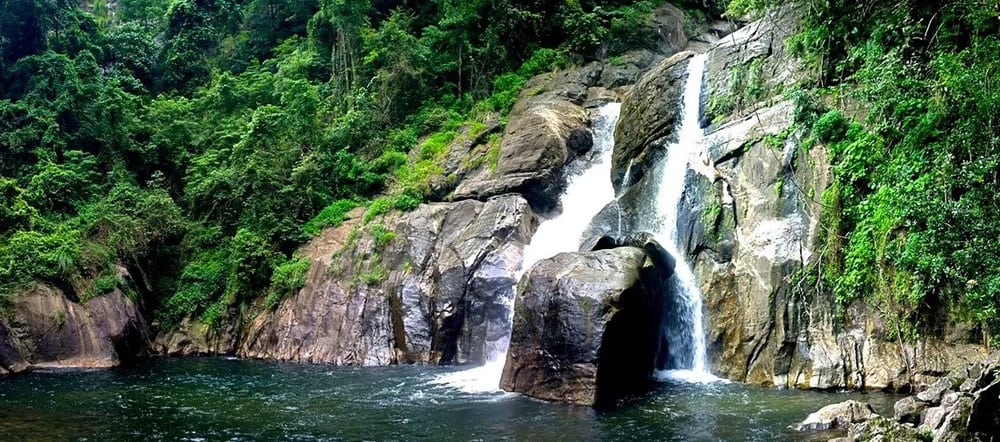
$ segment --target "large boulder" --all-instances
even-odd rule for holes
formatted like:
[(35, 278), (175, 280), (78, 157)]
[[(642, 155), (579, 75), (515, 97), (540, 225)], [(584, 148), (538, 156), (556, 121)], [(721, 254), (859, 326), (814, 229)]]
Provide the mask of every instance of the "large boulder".
[(853, 400), (849, 400), (843, 402), (826, 406), (815, 412), (810, 414), (805, 420), (793, 426), (796, 431), (822, 431), (839, 428), (847, 428), (850, 424), (863, 422), (877, 416), (870, 404)]
[(426, 204), (409, 213), (382, 216), (365, 223), (359, 210), (339, 228), (329, 229), (299, 252), (313, 260), (304, 289), (281, 303), (275, 312), (263, 312), (252, 321), (238, 352), (245, 357), (344, 364), (379, 365), (404, 362), (459, 363), (484, 363), (490, 346), (508, 336), (508, 309), (523, 248), (537, 223), (525, 199), (513, 193), (484, 201), (466, 200), (453, 203)]
[(149, 332), (145, 321), (137, 305), (117, 289), (109, 293), (94, 297), (81, 303), (70, 299), (64, 292), (56, 288), (45, 286), (39, 286), (29, 292), (16, 296), (12, 303), (12, 318), (8, 327), (0, 324), (0, 361), (6, 370), (12, 371), (34, 367), (110, 367), (146, 354), (149, 347)]
[(586, 405), (608, 405), (625, 396), (648, 389), (659, 340), (662, 305), (662, 288), (650, 274), (656, 274), (656, 269), (644, 266), (647, 254), (641, 249), (632, 246), (589, 252), (563, 253), (537, 263), (520, 281), (514, 316), (514, 328), (501, 383), (503, 389), (542, 399)]
[(590, 122), (588, 113), (582, 105), (586, 99), (588, 86), (595, 84), (594, 73), (587, 71), (571, 71), (547, 75), (534, 80), (544, 92), (533, 96), (530, 90), (524, 93), (513, 109), (498, 146), (490, 147), (498, 152), (487, 152), (486, 156), (496, 158), (480, 165), (476, 170), (467, 174), (454, 190), (454, 199), (474, 198), (483, 200), (492, 196), (513, 192), (524, 194), (535, 209), (543, 211), (551, 210), (555, 205), (562, 181), (562, 168), (575, 152), (590, 150), (593, 140), (588, 129)]
[(910, 396), (902, 399), (895, 403), (893, 408), (894, 412), (893, 417), (896, 421), (903, 423), (916, 424), (920, 423), (922, 415), (927, 407), (926, 403), (918, 400), (914, 397)]

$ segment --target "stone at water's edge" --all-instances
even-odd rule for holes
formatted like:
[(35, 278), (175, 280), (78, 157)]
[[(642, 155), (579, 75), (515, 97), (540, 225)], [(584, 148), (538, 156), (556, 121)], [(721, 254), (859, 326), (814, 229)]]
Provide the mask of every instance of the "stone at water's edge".
[(157, 334), (152, 344), (153, 351), (159, 354), (173, 356), (233, 355), (236, 351), (237, 335), (236, 327), (230, 322), (225, 322), (220, 329), (214, 329), (194, 318), (186, 318), (174, 328), (168, 331), (162, 331)]
[[(895, 405), (893, 418), (870, 416), (862, 422), (850, 426), (846, 441), (924, 441), (931, 440), (935, 442), (990, 441), (998, 439), (1000, 425), (1000, 353), (994, 353), (980, 361), (969, 362), (915, 395), (901, 399)], [(830, 407), (826, 407), (809, 417), (822, 414)]]
[(796, 431), (823, 431), (838, 428), (845, 428), (849, 425), (855, 423), (863, 422), (877, 416), (872, 407), (868, 403), (851, 400), (827, 406), (811, 414), (803, 421), (793, 426)]
[(82, 304), (69, 300), (62, 291), (51, 287), (40, 286), (30, 292), (13, 298), (11, 320), (8, 324), (0, 323), (0, 368), (4, 371), (19, 371), (34, 367), (80, 367), (85, 368), (110, 367), (147, 353), (149, 349), (149, 331), (138, 307), (119, 290), (95, 297)]
[(607, 405), (628, 394), (641, 392), (648, 387), (655, 361), (662, 307), (662, 291), (653, 275), (658, 270), (644, 266), (647, 254), (641, 249), (632, 246), (591, 252), (562, 253), (537, 263), (520, 281), (515, 311), (513, 332), (501, 383), (503, 389), (542, 399), (586, 405)]
[(0, 320), (0, 374), (10, 373), (22, 371), (26, 368), (27, 364), (23, 359), (18, 349), (19, 345), (16, 341), (16, 338), (4, 322)]

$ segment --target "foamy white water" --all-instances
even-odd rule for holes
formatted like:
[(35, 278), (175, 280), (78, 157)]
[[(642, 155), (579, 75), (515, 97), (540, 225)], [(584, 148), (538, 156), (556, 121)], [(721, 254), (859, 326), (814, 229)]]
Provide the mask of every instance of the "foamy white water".
[(671, 381), (687, 383), (700, 383), (704, 384), (711, 383), (729, 383), (730, 381), (716, 377), (707, 371), (699, 371), (684, 369), (672, 369), (668, 370), (654, 370), (654, 378), (660, 381)]
[(696, 157), (704, 148), (704, 133), (699, 122), (699, 111), (703, 74), (707, 59), (706, 54), (698, 54), (691, 59), (682, 99), (682, 120), (677, 142), (666, 147), (667, 153), (661, 168), (660, 181), (657, 187), (656, 210), (662, 221), (654, 234), (658, 242), (677, 260), (673, 279), (676, 302), (672, 302), (672, 311), (668, 313), (664, 331), (666, 336), (670, 358), (668, 362), (670, 370), (657, 371), (657, 376), (684, 381), (704, 382), (716, 379), (708, 371), (701, 293), (685, 254), (680, 252), (681, 247), (678, 235), (678, 209), (685, 190), (686, 178), (692, 157)]
[(614, 130), (621, 108), (621, 103), (609, 103), (601, 107), (598, 117), (594, 120), (594, 148), (600, 155), (582, 173), (568, 178), (565, 192), (560, 198), (561, 212), (556, 217), (543, 221), (539, 226), (531, 242), (525, 249), (521, 270), (522, 274), (527, 271), (537, 262), (562, 252), (577, 251), (582, 241), (582, 236), (594, 216), (615, 198), (614, 191), (609, 179), (611, 172), (611, 160), (614, 144)]
[[(621, 109), (621, 103), (608, 103), (600, 108), (593, 125), (595, 158), (581, 173), (568, 177), (565, 191), (560, 197), (561, 212), (554, 217), (541, 222), (529, 245), (525, 248), (522, 264), (516, 275), (517, 280), (537, 262), (563, 252), (577, 251), (582, 241), (582, 236), (592, 219), (601, 209), (615, 198), (613, 187), (610, 181), (611, 161), (614, 144), (614, 131)], [(494, 348), (490, 348), (486, 364), (472, 369), (441, 375), (433, 383), (445, 384), (466, 392), (487, 392), (498, 391), (509, 344), (509, 337)], [(508, 307), (508, 319), (512, 324), (515, 294)]]

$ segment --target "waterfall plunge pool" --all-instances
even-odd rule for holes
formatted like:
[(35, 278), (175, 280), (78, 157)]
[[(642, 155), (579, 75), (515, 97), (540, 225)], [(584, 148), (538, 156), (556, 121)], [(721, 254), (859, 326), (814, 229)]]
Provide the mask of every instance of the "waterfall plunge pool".
[[(460, 371), (464, 367), (400, 366), (358, 368), (215, 358), (153, 358), (132, 367), (109, 370), (36, 372), (0, 378), (0, 440), (176, 440), (199, 441), (228, 440), (524, 440), (528, 441), (653, 440), (716, 440), (741, 441), (810, 440), (785, 429), (825, 405), (849, 399), (867, 400), (881, 413), (890, 412), (895, 396), (871, 393), (829, 393), (759, 388), (733, 383), (696, 384), (664, 383), (647, 396), (624, 408), (600, 413), (589, 408), (548, 403), (508, 393), (469, 393), (433, 381), (443, 373)], [(827, 440), (828, 434), (814, 440)]]

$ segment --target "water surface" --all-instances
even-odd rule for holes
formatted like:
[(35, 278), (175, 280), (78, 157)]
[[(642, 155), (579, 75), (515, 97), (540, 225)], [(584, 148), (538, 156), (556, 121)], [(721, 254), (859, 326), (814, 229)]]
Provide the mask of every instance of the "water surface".
[(784, 428), (824, 405), (860, 396), (884, 408), (892, 406), (890, 396), (770, 390), (734, 384), (664, 384), (648, 397), (624, 409), (599, 413), (589, 408), (549, 403), (505, 393), (468, 393), (432, 381), (444, 372), (459, 369), (415, 366), (356, 368), (212, 358), (177, 359), (157, 358), (128, 369), (84, 371), (36, 372), (0, 379), (0, 440), (190, 440), (433, 440), (437, 441), (494, 440), (556, 441), (625, 440), (781, 440), (794, 436)]

